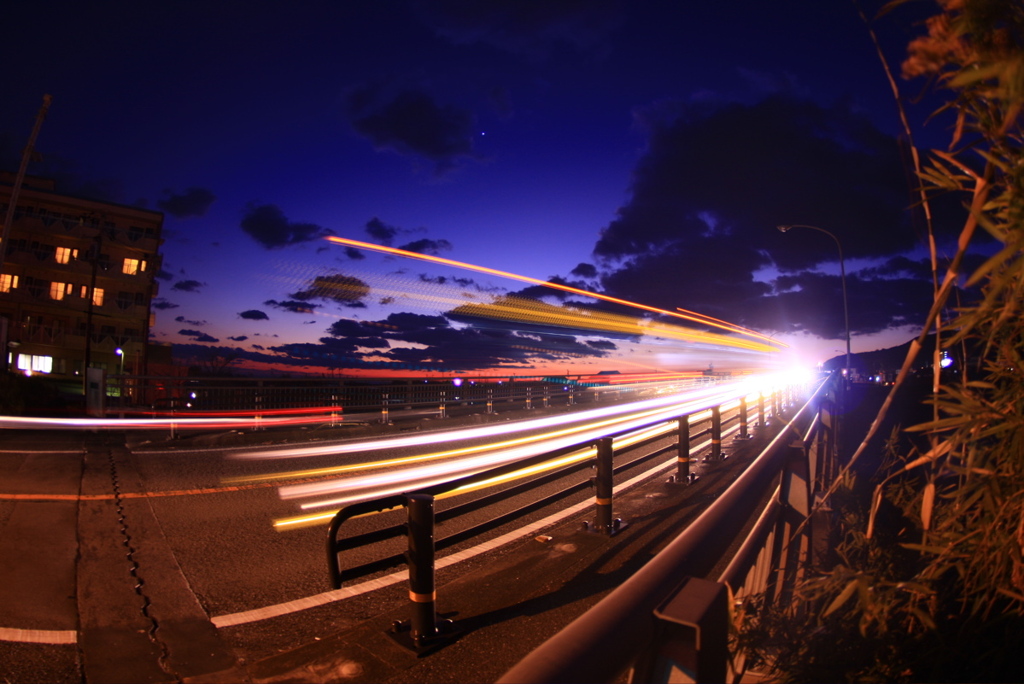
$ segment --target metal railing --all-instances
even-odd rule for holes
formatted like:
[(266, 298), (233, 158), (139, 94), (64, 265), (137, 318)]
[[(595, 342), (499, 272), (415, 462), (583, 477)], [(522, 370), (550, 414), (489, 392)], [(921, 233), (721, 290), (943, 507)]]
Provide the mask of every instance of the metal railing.
[[(416, 649), (428, 648), (435, 639), (443, 638), (444, 629), (435, 619), (433, 573), (435, 551), (445, 549), (591, 486), (595, 489), (593, 523), (587, 523), (590, 530), (613, 536), (619, 529), (621, 522), (612, 518), (615, 474), (672, 451), (678, 467), (673, 479), (677, 482), (691, 482), (690, 461), (696, 440), (705, 438), (710, 462), (722, 459), (722, 435), (737, 431), (739, 440), (749, 436), (748, 394), (698, 412), (669, 418), (663, 416), (625, 429), (613, 430), (518, 461), (410, 492), (352, 504), (338, 511), (329, 525), (326, 552), (332, 586), (339, 589), (345, 581), (390, 568), (405, 561), (409, 564), (412, 619), (409, 626), (412, 644)], [(597, 471), (594, 479), (574, 483), (463, 530), (435, 540), (434, 524), (449, 521), (592, 466)], [(455, 506), (434, 514), (434, 498), (486, 481), (550, 464), (573, 453), (580, 457), (506, 489)], [(350, 518), (406, 507), (408, 521), (346, 538), (338, 538), (343, 526)], [(343, 552), (405, 536), (408, 541), (408, 552), (392, 554), (348, 569), (342, 565)], [(765, 425), (768, 412), (777, 417), (791, 394), (790, 387), (769, 393), (770, 406), (766, 409), (764, 393), (758, 395), (758, 424)], [(674, 437), (674, 441), (616, 466), (615, 457)], [(657, 425), (663, 429), (618, 449), (613, 440), (649, 430)]]
[[(734, 591), (734, 610), (752, 611), (784, 597), (810, 559), (810, 512), (814, 497), (835, 466), (836, 408), (842, 383), (824, 382), (737, 480), (713, 504), (658, 555), (578, 619), (529, 654), (502, 677), (499, 682), (617, 682), (628, 671), (630, 681), (738, 681), (744, 670), (742, 654), (730, 654), (727, 638), (730, 617), (727, 586)], [(777, 481), (777, 487), (741, 546), (718, 578), (708, 578), (755, 515), (763, 493), (770, 491)]]
[[(654, 384), (635, 383), (618, 385), (584, 381), (577, 378), (544, 376), (408, 379), (382, 381), (328, 378), (276, 378), (156, 376), (109, 375), (107, 379), (108, 410), (112, 412), (177, 413), (228, 411), (255, 415), (267, 410), (332, 407), (345, 414), (386, 423), (403, 416), (429, 414), (444, 417), (455, 411), (495, 413), (501, 410), (542, 408), (638, 398), (653, 390)], [(678, 388), (716, 382), (718, 378), (698, 378), (678, 382)]]

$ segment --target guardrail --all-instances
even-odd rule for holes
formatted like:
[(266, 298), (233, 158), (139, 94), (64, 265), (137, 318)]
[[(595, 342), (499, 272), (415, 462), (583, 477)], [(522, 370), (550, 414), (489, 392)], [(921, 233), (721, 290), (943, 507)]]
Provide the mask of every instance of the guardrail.
[[(386, 423), (408, 411), (427, 411), (442, 417), (454, 410), (465, 409), (492, 413), (503, 408), (545, 408), (549, 406), (566, 406), (643, 395), (654, 383), (627, 383), (628, 376), (613, 376), (615, 384), (597, 377), (499, 376), (400, 379), (383, 381), (329, 378), (272, 378), (109, 375), (107, 379), (107, 408), (109, 412), (167, 413), (182, 414), (219, 411), (245, 412), (257, 415), (262, 412), (284, 409), (332, 407), (339, 414), (356, 415)], [(681, 387), (715, 383), (718, 377), (695, 377), (675, 382)]]
[[(618, 682), (628, 670), (630, 682), (698, 681), (739, 681), (744, 669), (742, 654), (730, 654), (728, 639), (730, 616), (728, 589), (734, 591), (734, 611), (754, 611), (784, 597), (811, 558), (809, 514), (820, 485), (832, 476), (836, 458), (836, 406), (841, 400), (842, 382), (825, 381), (746, 470), (703, 514), (652, 560), (583, 615), (516, 664), (498, 681), (503, 683), (578, 682)], [(780, 484), (728, 566), (715, 581), (707, 578), (755, 514), (758, 503), (781, 475)]]
[[(326, 549), (331, 585), (339, 589), (345, 581), (408, 562), (412, 619), (407, 625), (412, 647), (418, 650), (428, 649), (445, 635), (445, 626), (435, 619), (434, 553), (440, 551), (593, 485), (595, 490), (593, 523), (587, 523), (588, 529), (613, 536), (620, 528), (620, 521), (611, 519), (614, 491), (613, 476), (618, 472), (673, 451), (677, 469), (673, 479), (679, 483), (693, 482), (690, 466), (694, 441), (707, 436), (708, 461), (722, 458), (722, 436), (729, 432), (738, 432), (738, 440), (749, 437), (748, 395), (697, 412), (671, 417), (663, 416), (624, 429), (612, 430), (525, 459), (407, 493), (354, 503), (338, 511), (329, 525)], [(434, 524), (450, 520), (592, 466), (597, 469), (593, 480), (575, 483), (442, 539), (434, 540)], [(434, 498), (489, 480), (533, 469), (543, 470), (557, 460), (562, 462), (541, 475), (507, 489), (434, 513)], [(343, 525), (354, 517), (400, 508), (407, 508), (407, 522), (346, 538), (338, 538)], [(346, 569), (342, 564), (342, 552), (404, 536), (408, 539), (408, 550)], [(769, 393), (770, 407), (766, 407), (764, 392), (758, 394), (757, 413), (760, 426), (766, 424), (768, 415), (778, 416), (791, 394), (790, 387)], [(675, 442), (615, 466), (614, 457), (640, 449), (672, 437)], [(613, 440), (652, 430), (658, 425), (661, 429), (618, 450)], [(706, 423), (705, 430), (693, 429)]]

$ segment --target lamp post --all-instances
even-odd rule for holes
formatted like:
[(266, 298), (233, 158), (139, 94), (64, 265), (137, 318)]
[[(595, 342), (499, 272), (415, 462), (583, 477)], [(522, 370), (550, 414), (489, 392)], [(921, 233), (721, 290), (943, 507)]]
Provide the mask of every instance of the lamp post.
[(815, 226), (803, 224), (793, 224), (791, 225), (780, 225), (777, 227), (779, 231), (784, 233), (793, 228), (805, 228), (815, 230), (831, 237), (835, 242), (838, 249), (841, 274), (841, 280), (844, 310), (844, 318), (846, 333), (846, 360), (845, 369), (846, 383), (850, 382), (851, 366), (850, 327), (849, 323), (848, 306), (844, 260), (842, 248), (840, 240), (831, 232), (822, 228)]
[(114, 353), (120, 357), (120, 372), (119, 374), (123, 376), (124, 372), (124, 351), (120, 348), (116, 348)]

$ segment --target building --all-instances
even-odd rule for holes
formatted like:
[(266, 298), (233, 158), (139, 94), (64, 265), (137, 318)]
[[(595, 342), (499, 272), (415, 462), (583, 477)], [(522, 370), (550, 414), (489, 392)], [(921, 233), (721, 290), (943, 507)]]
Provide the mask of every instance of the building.
[[(0, 266), (0, 339), (6, 352), (3, 359), (7, 371), (51, 374), (55, 376), (81, 377), (86, 367), (101, 368), (112, 374), (145, 374), (147, 363), (147, 344), (152, 321), (151, 302), (157, 293), (163, 213), (59, 194), (52, 179), (25, 177), (8, 233), (5, 255)], [(13, 173), (0, 172), (0, 220), (6, 217), (15, 179)]]

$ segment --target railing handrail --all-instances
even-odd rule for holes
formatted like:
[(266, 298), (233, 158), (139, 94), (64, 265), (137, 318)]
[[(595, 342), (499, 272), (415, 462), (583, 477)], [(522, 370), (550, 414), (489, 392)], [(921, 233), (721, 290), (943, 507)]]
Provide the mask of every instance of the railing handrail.
[(654, 611), (687, 576), (702, 577), (710, 572), (756, 509), (759, 497), (779, 471), (790, 441), (801, 436), (797, 427), (807, 421), (828, 383), (823, 381), (808, 400), (727, 490), (661, 552), (584, 614), (538, 647), (500, 678), (498, 682), (588, 682), (611, 681), (631, 666), (637, 655), (651, 644), (656, 634)]
[[(338, 566), (338, 554), (354, 546), (336, 537), (344, 521), (356, 515), (399, 507), (404, 497), (411, 494), (423, 494), (436, 497), (460, 488), (472, 485), (557, 459), (571, 453), (593, 447), (602, 439), (612, 439), (643, 431), (655, 426), (673, 422), (683, 418), (737, 402), (738, 397), (731, 396), (712, 407), (676, 413), (633, 424), (625, 428), (611, 426), (596, 431), (585, 439), (577, 440), (532, 456), (413, 490), (404, 494), (383, 496), (377, 499), (360, 501), (340, 509), (332, 519), (328, 530), (327, 551), (329, 570), (333, 587), (339, 588), (345, 572)], [(561, 466), (553, 471), (565, 473), (597, 459), (597, 454), (589, 458)], [(629, 448), (638, 448), (651, 442), (678, 434), (678, 425), (665, 434), (645, 439)], [(729, 423), (741, 419), (738, 415), (724, 419), (719, 414), (719, 430)], [(714, 425), (706, 430), (689, 435), (693, 438), (713, 433)], [(667, 407), (665, 413), (673, 413)], [(707, 420), (714, 423), (713, 416)], [(374, 533), (367, 533), (368, 538)], [(747, 396), (742, 393), (739, 398)]]
[[(404, 506), (404, 497), (411, 493), (439, 496), (459, 488), (472, 485), (557, 459), (570, 453), (592, 447), (601, 439), (612, 438), (638, 432), (658, 424), (669, 422), (674, 419), (661, 419), (623, 430), (611, 431), (598, 437), (592, 437), (526, 458), (428, 486), (400, 495), (390, 495), (376, 499), (360, 501), (340, 509), (333, 518), (329, 526), (327, 547), (329, 567), (333, 586), (339, 588), (343, 572), (337, 565), (337, 554), (351, 546), (337, 539), (337, 534), (344, 521), (358, 515)], [(562, 473), (581, 468), (597, 458), (595, 456), (562, 466), (552, 471)], [(630, 448), (637, 448), (655, 439), (661, 439), (666, 436), (659, 436), (634, 445)]]

